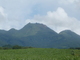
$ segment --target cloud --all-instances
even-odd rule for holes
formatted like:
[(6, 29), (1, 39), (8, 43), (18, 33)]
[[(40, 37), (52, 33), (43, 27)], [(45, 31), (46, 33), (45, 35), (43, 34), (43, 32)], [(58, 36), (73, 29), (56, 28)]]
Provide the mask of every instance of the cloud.
[(79, 2), (79, 0), (60, 0), (59, 3), (64, 4), (69, 4), (77, 2)]
[(0, 6), (0, 23), (6, 19), (7, 14), (5, 14), (4, 9), (4, 8)]
[(80, 10), (80, 0), (77, 2), (76, 1), (76, 5), (79, 10)]
[[(11, 27), (6, 25), (9, 24), (5, 22), (7, 22), (7, 15), (4, 10), (5, 10), (1, 5), (0, 8), (0, 29), (9, 29)], [(6, 26), (7, 26), (7, 27), (6, 28)]]
[[(25, 24), (25, 19), (28, 23), (29, 21), (32, 22), (40, 22), (45, 24), (58, 32), (65, 28), (66, 29), (68, 28), (71, 29), (67, 26), (69, 25), (71, 24), (68, 22), (74, 21), (72, 20), (79, 21), (75, 18), (73, 18), (73, 17), (78, 16), (77, 18), (80, 19), (79, 14), (80, 16), (80, 13), (77, 13), (80, 11), (77, 11), (74, 7), (75, 2), (80, 1), (78, 0), (43, 0), (45, 1), (41, 0), (32, 0), (34, 1), (30, 0), (0, 0), (0, 7), (1, 5), (0, 10), (0, 29), (10, 30), (8, 29), (13, 28), (19, 29), (23, 27), (26, 23)], [(78, 3), (76, 3), (78, 6), (78, 8), (80, 4)], [(61, 4), (57, 3), (60, 2), (61, 2)], [(67, 5), (63, 5), (65, 4), (67, 3)], [(66, 24), (64, 23), (68, 23), (68, 25)], [(72, 17), (71, 17), (70, 16), (74, 16)], [(64, 10), (65, 8), (65, 12)], [(69, 14), (69, 16), (67, 15)], [(63, 26), (64, 24), (64, 28)], [(71, 4), (73, 5), (70, 5)], [(63, 8), (60, 8), (61, 7)], [(34, 19), (31, 19), (32, 18)]]
[(45, 24), (49, 27), (57, 32), (59, 32), (63, 30), (68, 29), (73, 31), (77, 33), (78, 34), (80, 34), (80, 21), (73, 17), (69, 17), (68, 15), (63, 8), (59, 7), (58, 8), (57, 10), (52, 12), (53, 11), (49, 11), (48, 10), (47, 15), (43, 16), (37, 15), (35, 15), (33, 19), (27, 19), (26, 22), (27, 23), (31, 22), (34, 23), (36, 22)]

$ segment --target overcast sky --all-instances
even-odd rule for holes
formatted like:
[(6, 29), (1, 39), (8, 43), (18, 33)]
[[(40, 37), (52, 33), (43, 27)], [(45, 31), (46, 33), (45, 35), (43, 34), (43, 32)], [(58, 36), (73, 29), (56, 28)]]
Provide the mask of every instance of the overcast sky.
[(30, 22), (34, 23), (36, 22), (38, 23), (42, 23), (46, 25), (55, 31), (59, 33), (61, 31), (66, 29), (71, 30), (75, 32), (80, 35), (80, 0), (0, 0), (0, 29), (3, 30), (8, 30), (12, 28), (19, 29), (20, 29), (25, 25)]

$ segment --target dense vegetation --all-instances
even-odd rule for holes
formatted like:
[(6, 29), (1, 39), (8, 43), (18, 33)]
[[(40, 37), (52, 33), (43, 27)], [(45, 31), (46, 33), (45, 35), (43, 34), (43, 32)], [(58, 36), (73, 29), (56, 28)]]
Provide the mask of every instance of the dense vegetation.
[(16, 45), (11, 45), (7, 44), (9, 45), (5, 45), (1, 47), (0, 48), (2, 50), (14, 49), (23, 49), (34, 48), (32, 47), (27, 47)]
[(69, 30), (66, 30), (59, 33), (59, 34), (54, 31), (45, 25), (39, 23), (35, 23), (35, 24), (30, 23), (26, 25), (21, 29), (19, 30), (14, 29), (10, 29), (9, 31), (0, 30), (0, 46), (2, 46), (6, 44), (7, 45), (8, 44), (13, 45), (28, 46), (40, 48), (67, 48), (74, 47), (72, 48), (79, 47), (80, 47), (80, 36), (73, 32)]
[(14, 49), (4, 50), (0, 50), (0, 60), (80, 60), (80, 50), (72, 49), (59, 49), (45, 48), (30, 48), (26, 49)]

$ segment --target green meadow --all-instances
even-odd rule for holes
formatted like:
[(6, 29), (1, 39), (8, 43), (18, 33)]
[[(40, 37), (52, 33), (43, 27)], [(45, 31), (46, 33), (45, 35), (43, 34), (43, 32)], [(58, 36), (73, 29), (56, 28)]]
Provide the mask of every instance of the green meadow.
[(30, 48), (26, 49), (12, 49), (4, 50), (0, 50), (0, 60), (80, 60), (80, 50), (74, 49), (60, 49), (46, 48)]

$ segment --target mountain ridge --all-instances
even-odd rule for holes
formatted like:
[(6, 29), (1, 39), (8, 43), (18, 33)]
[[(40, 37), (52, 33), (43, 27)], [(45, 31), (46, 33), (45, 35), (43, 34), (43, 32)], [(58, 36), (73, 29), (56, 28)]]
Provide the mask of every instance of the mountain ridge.
[(56, 32), (45, 25), (40, 23), (29, 23), (22, 28), (23, 29), (17, 30), (13, 28), (8, 31), (0, 30), (0, 46), (4, 45), (5, 44), (11, 44), (16, 45), (14, 44), (18, 45), (16, 44), (23, 46), (29, 46), (41, 48), (65, 48), (76, 47), (80, 47), (80, 36), (77, 34), (69, 30), (65, 30), (60, 32), (59, 34), (57, 33)]

